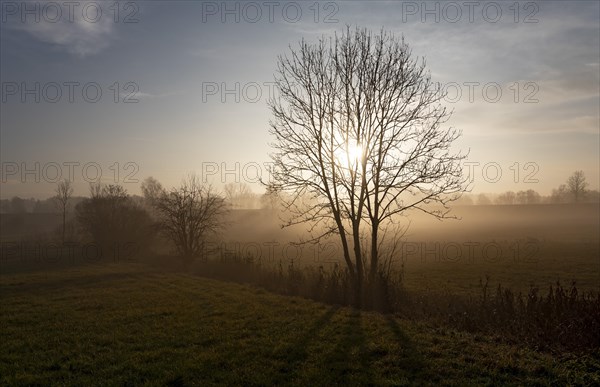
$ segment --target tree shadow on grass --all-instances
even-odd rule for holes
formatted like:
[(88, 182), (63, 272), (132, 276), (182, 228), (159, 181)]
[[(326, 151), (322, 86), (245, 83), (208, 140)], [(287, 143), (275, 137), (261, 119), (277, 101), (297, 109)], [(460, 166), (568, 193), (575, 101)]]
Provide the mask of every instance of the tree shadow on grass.
[(374, 332), (363, 327), (363, 319), (370, 315), (362, 315), (360, 311), (354, 309), (346, 320), (335, 347), (328, 355), (323, 370), (326, 375), (317, 382), (329, 385), (373, 385), (381, 383), (390, 384), (418, 384), (430, 382), (430, 370), (425, 359), (413, 341), (390, 315), (385, 316), (390, 331), (395, 344), (390, 352), (390, 347), (381, 344), (380, 337), (369, 337), (369, 334), (384, 334), (383, 330), (379, 328)]
[(388, 326), (400, 347), (400, 351), (394, 354), (394, 362), (392, 365), (392, 372), (397, 375), (389, 375), (403, 378), (411, 383), (432, 381), (428, 379), (427, 373), (428, 369), (426, 361), (422, 354), (412, 340), (400, 327), (395, 319), (391, 315), (387, 315), (386, 318)]
[(372, 362), (373, 358), (367, 346), (367, 339), (362, 324), (362, 320), (363, 316), (359, 310), (353, 310), (350, 315), (346, 318), (341, 331), (338, 335), (337, 346), (328, 354), (323, 366), (327, 373), (320, 381), (328, 385), (373, 385), (374, 375)]
[[(370, 339), (363, 325), (364, 316), (358, 309), (346, 314), (333, 325), (334, 329), (326, 339), (327, 343), (323, 348), (324, 353), (311, 353), (307, 350), (312, 341), (320, 340), (319, 334), (331, 320), (338, 308), (332, 307), (308, 328), (294, 343), (275, 356), (286, 363), (278, 369), (277, 384), (298, 383), (300, 379), (307, 378), (306, 382), (311, 385), (373, 385), (382, 379), (387, 380), (391, 383), (408, 384), (430, 381), (425, 359), (414, 343), (391, 316), (386, 316), (387, 324), (398, 347), (392, 353), (385, 347), (369, 344), (374, 338)], [(303, 366), (315, 368), (306, 370), (298, 370)]]
[(281, 351), (275, 354), (275, 357), (285, 362), (279, 369), (279, 377), (276, 384), (288, 384), (293, 380), (296, 370), (302, 363), (308, 359), (309, 355), (307, 348), (311, 342), (317, 339), (321, 330), (330, 322), (332, 318), (339, 308), (338, 306), (332, 306), (301, 335), (293, 344)]

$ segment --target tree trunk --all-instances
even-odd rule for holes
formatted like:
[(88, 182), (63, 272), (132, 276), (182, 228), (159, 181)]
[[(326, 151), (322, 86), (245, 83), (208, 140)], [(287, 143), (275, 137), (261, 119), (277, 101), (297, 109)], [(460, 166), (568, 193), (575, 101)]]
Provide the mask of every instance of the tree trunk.
[(355, 270), (354, 266), (350, 257), (350, 253), (348, 245), (348, 243), (345, 232), (343, 228), (339, 228), (340, 230), (340, 236), (342, 243), (343, 252), (345, 261), (349, 270), (350, 274), (354, 279), (355, 276)]
[(373, 284), (377, 274), (379, 268), (378, 253), (378, 230), (379, 226), (377, 222), (374, 222), (372, 226), (371, 239), (371, 257), (369, 279), (371, 284)]
[(66, 243), (65, 242), (66, 226), (66, 208), (63, 208), (63, 212), (62, 237), (62, 244)]
[(364, 276), (364, 267), (363, 265), (361, 248), (359, 232), (358, 221), (353, 227), (353, 231), (354, 251), (356, 263), (355, 290), (355, 306), (360, 309), (362, 305)]

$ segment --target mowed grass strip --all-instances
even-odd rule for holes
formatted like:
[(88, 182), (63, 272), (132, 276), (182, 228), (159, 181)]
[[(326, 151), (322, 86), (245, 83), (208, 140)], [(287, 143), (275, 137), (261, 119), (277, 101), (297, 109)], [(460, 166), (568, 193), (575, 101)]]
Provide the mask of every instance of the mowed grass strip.
[(567, 356), (561, 358), (497, 342), (488, 336), (472, 335), (383, 315), (330, 306), (301, 299), (270, 294), (260, 289), (183, 274), (159, 272), (139, 264), (114, 264), (0, 277), (0, 384), (5, 385), (300, 385), (398, 385), (587, 384), (599, 382), (597, 357)]

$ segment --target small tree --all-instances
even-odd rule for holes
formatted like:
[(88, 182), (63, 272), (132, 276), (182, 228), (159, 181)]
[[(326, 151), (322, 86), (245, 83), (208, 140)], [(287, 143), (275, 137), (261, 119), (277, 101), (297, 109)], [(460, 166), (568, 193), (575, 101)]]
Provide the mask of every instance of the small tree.
[[(194, 259), (203, 255), (206, 239), (209, 235), (217, 232), (224, 224), (223, 216), (226, 212), (226, 204), (224, 199), (213, 192), (210, 186), (203, 186), (197, 176), (191, 174), (187, 179), (183, 180), (180, 186), (167, 191), (161, 188), (158, 193), (150, 202), (159, 214), (159, 226), (167, 238), (173, 243), (185, 265), (189, 265)], [(152, 191), (144, 191), (145, 195)]]
[(530, 189), (526, 191), (527, 204), (537, 204), (541, 202), (541, 195), (537, 192), (534, 190)]
[(550, 198), (550, 202), (555, 203), (563, 203), (568, 201), (569, 191), (568, 193), (567, 187), (565, 184), (561, 184), (557, 189), (553, 189)]
[(164, 192), (164, 189), (160, 182), (154, 178), (150, 176), (143, 181), (141, 185), (141, 189), (144, 199), (143, 203), (144, 207), (148, 212), (153, 219), (157, 220), (160, 216), (156, 208), (156, 203)]
[(255, 206), (256, 196), (252, 191), (248, 184), (244, 183), (229, 183), (224, 186), (225, 197), (227, 201), (232, 207), (245, 208), (252, 208)]
[(269, 183), (265, 183), (265, 191), (260, 199), (262, 208), (271, 211), (275, 211), (280, 209), (281, 198), (280, 197), (281, 192), (277, 188), (275, 184)]
[(143, 181), (141, 185), (141, 188), (144, 198), (151, 203), (155, 201), (163, 194), (164, 190), (160, 182), (154, 178), (150, 176)]
[(569, 192), (572, 196), (575, 202), (577, 202), (585, 196), (586, 190), (588, 184), (585, 177), (584, 172), (580, 170), (573, 173), (567, 180), (567, 187)]
[(62, 214), (62, 243), (64, 244), (65, 240), (66, 226), (66, 217), (68, 209), (68, 205), (74, 190), (71, 181), (66, 179), (57, 184), (55, 192), (56, 194), (54, 198), (57, 206)]

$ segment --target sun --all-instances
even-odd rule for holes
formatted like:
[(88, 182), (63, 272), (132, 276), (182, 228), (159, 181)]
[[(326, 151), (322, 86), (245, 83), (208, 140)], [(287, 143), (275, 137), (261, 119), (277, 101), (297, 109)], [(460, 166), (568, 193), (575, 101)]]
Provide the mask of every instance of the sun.
[(351, 168), (355, 166), (362, 160), (363, 156), (363, 147), (358, 143), (351, 143), (346, 147), (345, 145), (337, 149), (335, 156), (340, 167), (345, 168)]

